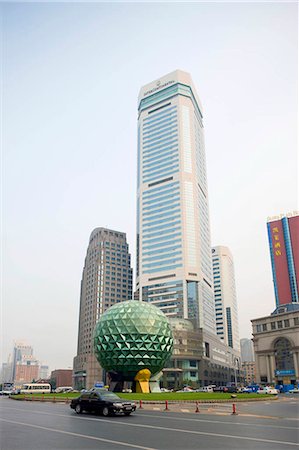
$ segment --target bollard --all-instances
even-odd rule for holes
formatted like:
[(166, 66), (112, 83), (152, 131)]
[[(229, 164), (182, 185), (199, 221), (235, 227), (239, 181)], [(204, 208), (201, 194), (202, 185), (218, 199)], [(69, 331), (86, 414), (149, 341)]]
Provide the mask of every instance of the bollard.
[(199, 413), (200, 412), (198, 404), (198, 401), (196, 401), (196, 408), (195, 413)]
[(234, 402), (232, 405), (233, 412), (232, 410), (232, 415), (237, 415), (236, 409), (236, 405)]
[(168, 404), (168, 400), (165, 400), (165, 407), (164, 411), (169, 411)]
[(53, 403), (57, 402), (56, 401), (55, 395), (53, 398)]
[(142, 404), (142, 400), (140, 400), (139, 405), (139, 409), (143, 409)]

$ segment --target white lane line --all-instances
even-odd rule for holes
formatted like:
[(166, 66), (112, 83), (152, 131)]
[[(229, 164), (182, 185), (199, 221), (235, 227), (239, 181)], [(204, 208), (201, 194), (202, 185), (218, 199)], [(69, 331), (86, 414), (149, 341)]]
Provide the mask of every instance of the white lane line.
[[(166, 427), (154, 426), (143, 424), (137, 424), (126, 422), (122, 422), (118, 421), (113, 423), (117, 425), (124, 425), (127, 427), (144, 428), (165, 431), (169, 431), (188, 434), (201, 435), (223, 438), (242, 440), (270, 443), (274, 444), (295, 446), (299, 446), (299, 443), (292, 442), (288, 441), (280, 441), (268, 439), (258, 438), (225, 434), (197, 431)], [(111, 421), (109, 420), (102, 419), (101, 422), (106, 422), (111, 424)], [(37, 427), (47, 429), (44, 427), (40, 427), (35, 425), (27, 424), (23, 424), (25, 425)], [(69, 434), (73, 434), (73, 433), (56, 430), (52, 431), (56, 431)], [(13, 423), (15, 422), (0, 418), (0, 420), (9, 422)], [(96, 419), (88, 419), (78, 418), (85, 420), (98, 420)], [(139, 447), (135, 445), (134, 447), (148, 449), (145, 447)], [(96, 438), (100, 440), (103, 438)], [(122, 444), (125, 445), (130, 445), (128, 444)], [(152, 448), (148, 450), (153, 450)]]
[(145, 450), (158, 450), (150, 447), (146, 447), (139, 445), (131, 444), (124, 442), (120, 441), (116, 441), (103, 438), (95, 437), (93, 436), (70, 432), (52, 428), (40, 426), (32, 424), (15, 421), (0, 418), (1, 421), (19, 425), (31, 427), (44, 430), (68, 435), (87, 439), (99, 441), (108, 443), (113, 444), (121, 445), (124, 446), (134, 448)]
[(181, 412), (190, 412), (190, 410), (188, 409), (181, 409)]
[(153, 407), (155, 408), (151, 408), (156, 411), (161, 411), (161, 408), (159, 408)]
[[(232, 422), (217, 420), (212, 420), (196, 418), (188, 418), (176, 417), (172, 415), (170, 419), (181, 421), (185, 421), (198, 422), (218, 424), (231, 425), (236, 425), (257, 427), (268, 428), (297, 430), (297, 427), (284, 426), (274, 425), (266, 425), (253, 423), (239, 422)], [(104, 421), (104, 419), (100, 418), (99, 419), (86, 416), (85, 417), (81, 417), (77, 415), (61, 414), (55, 414), (50, 412), (38, 411), (17, 408), (9, 407), (5, 407), (5, 409), (9, 409), (23, 412), (28, 413), (28, 412), (36, 414), (41, 414), (55, 416), (70, 418), (71, 417), (75, 419), (87, 420), (94, 421), (100, 421), (98, 420)], [(169, 414), (160, 416), (158, 415), (151, 415), (145, 413), (146, 417), (153, 419), (159, 418), (164, 419), (169, 419)], [(299, 419), (295, 418), (283, 418), (283, 420), (299, 420)], [(134, 415), (139, 415), (138, 412)], [(119, 423), (124, 423), (122, 422), (116, 422)]]

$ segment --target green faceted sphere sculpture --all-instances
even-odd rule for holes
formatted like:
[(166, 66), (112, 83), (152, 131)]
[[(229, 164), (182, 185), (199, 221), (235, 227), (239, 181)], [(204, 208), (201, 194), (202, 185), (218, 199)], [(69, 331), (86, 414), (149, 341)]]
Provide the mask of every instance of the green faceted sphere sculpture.
[(163, 367), (172, 354), (173, 344), (173, 338), (171, 328), (168, 320), (164, 313), (156, 307), (146, 302), (136, 301), (131, 300), (119, 303), (109, 308), (101, 317), (95, 326), (94, 335), (94, 346), (95, 354), (101, 366), (107, 371), (114, 371), (122, 375), (126, 380), (133, 380), (138, 371), (144, 369), (149, 369), (152, 375), (158, 373)]

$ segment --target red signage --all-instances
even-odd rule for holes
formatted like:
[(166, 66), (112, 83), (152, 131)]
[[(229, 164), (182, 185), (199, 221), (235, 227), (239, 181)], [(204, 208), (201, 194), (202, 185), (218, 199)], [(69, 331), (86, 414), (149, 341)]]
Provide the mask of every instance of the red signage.
[(292, 249), (295, 271), (297, 285), (297, 289), (299, 289), (299, 215), (292, 217), (288, 219), (290, 234)]
[(274, 262), (276, 275), (276, 283), (278, 294), (279, 300), (279, 304), (284, 304), (291, 303), (292, 301), (290, 286), (286, 252), (282, 224), (281, 220), (270, 222), (271, 237), (272, 249), (274, 258)]

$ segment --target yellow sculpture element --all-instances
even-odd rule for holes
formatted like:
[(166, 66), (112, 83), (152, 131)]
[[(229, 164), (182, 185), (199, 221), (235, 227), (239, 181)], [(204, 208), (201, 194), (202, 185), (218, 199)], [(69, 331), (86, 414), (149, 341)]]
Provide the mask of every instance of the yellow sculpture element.
[(150, 370), (148, 369), (141, 369), (136, 375), (134, 379), (136, 382), (136, 392), (139, 393), (148, 393), (150, 392), (149, 387), (149, 381), (151, 374)]

